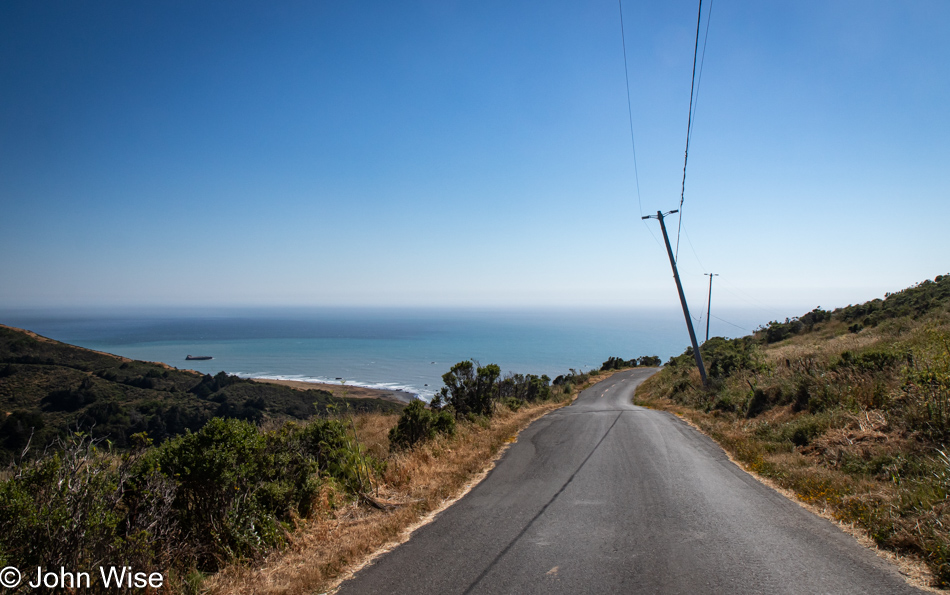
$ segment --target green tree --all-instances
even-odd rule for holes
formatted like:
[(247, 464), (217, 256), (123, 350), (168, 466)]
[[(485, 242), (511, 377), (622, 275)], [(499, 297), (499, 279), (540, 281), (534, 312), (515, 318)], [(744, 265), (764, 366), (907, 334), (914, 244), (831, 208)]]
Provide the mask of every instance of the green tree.
[(444, 385), (439, 394), (438, 403), (452, 406), (455, 411), (456, 417), (461, 417), (469, 414), (490, 416), (493, 411), (493, 403), (498, 394), (498, 382), (501, 372), (500, 367), (495, 364), (481, 366), (473, 360), (456, 363), (442, 378)]

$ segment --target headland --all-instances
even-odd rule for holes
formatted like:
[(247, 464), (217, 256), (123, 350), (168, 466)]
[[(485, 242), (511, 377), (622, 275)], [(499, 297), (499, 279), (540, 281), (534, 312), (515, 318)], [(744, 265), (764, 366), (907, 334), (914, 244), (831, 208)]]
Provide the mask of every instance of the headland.
[(316, 389), (328, 391), (335, 397), (362, 398), (375, 398), (405, 404), (411, 402), (415, 395), (406, 391), (381, 389), (331, 383), (324, 383), (312, 381), (289, 380), (264, 378), (250, 378), (256, 382), (275, 384), (302, 390), (311, 390)]

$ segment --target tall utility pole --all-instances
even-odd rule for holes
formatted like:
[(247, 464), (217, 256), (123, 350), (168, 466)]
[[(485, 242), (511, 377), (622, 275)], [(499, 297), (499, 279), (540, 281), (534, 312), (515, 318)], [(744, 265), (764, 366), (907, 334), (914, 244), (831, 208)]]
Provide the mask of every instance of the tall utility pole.
[(678, 273), (676, 263), (665, 226), (664, 220), (664, 216), (678, 212), (678, 210), (673, 210), (665, 214), (658, 210), (656, 216), (643, 216), (642, 219), (657, 218), (660, 224), (678, 292), (686, 322), (693, 350), (696, 363), (704, 386), (708, 385), (707, 376), (693, 327), (687, 304)]
[(704, 273), (704, 275), (708, 275), (710, 277), (709, 290), (709, 294), (707, 302), (707, 314), (706, 337), (705, 341), (709, 341), (709, 325), (710, 321), (711, 301), (711, 297), (712, 281), (714, 276), (719, 276), (718, 274)]

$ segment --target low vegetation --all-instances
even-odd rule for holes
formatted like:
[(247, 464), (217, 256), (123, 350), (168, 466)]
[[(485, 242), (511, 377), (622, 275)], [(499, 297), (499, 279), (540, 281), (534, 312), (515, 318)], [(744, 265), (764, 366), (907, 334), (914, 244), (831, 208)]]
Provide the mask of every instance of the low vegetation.
[[(355, 417), (356, 433), (367, 452), (384, 460), (385, 468), (378, 477), (373, 505), (359, 505), (358, 500), (350, 500), (315, 516), (290, 538), (290, 546), (268, 559), (264, 566), (233, 565), (206, 581), (204, 586), (213, 593), (265, 593), (326, 592), (355, 564), (385, 545), (407, 539), (407, 529), (459, 497), (479, 474), (484, 472), (501, 449), (515, 440), (518, 432), (539, 416), (567, 403), (583, 389), (611, 374), (598, 372), (581, 374), (572, 372), (550, 388), (549, 399), (523, 403), (513, 409), (501, 398), (496, 399), (489, 416), (459, 416), (453, 433), (436, 433), (434, 438), (421, 440), (410, 448), (394, 447), (388, 438), (399, 419), (394, 415), (362, 414)], [(471, 361), (476, 378), (479, 364)], [(440, 412), (444, 414), (451, 411), (444, 403)]]
[(491, 416), (500, 403), (515, 410), (526, 404), (547, 400), (552, 397), (551, 381), (548, 376), (527, 375), (511, 373), (501, 379), (499, 366), (492, 364), (483, 367), (474, 361), (465, 361), (455, 365), (442, 377), (444, 386), (433, 398), (430, 404), (433, 409), (448, 413), (457, 418), (473, 419), (479, 416)]
[(441, 434), (450, 436), (455, 433), (456, 421), (450, 411), (434, 411), (427, 407), (421, 400), (415, 399), (402, 412), (396, 424), (390, 431), (388, 435), (391, 446), (395, 449), (406, 449), (428, 440), (432, 440)]
[(172, 580), (185, 581), (189, 573), (214, 571), (233, 560), (256, 558), (284, 541), (286, 531), (295, 518), (309, 516), (322, 486), (332, 485), (345, 492), (358, 494), (367, 489), (360, 464), (364, 459), (374, 460), (348, 442), (348, 429), (341, 421), (318, 419), (305, 424), (290, 422), (266, 431), (245, 420), (214, 418), (198, 431), (180, 436), (153, 448), (144, 434), (136, 436), (137, 448), (120, 453), (81, 433), (71, 435), (52, 453), (18, 465), (0, 485), (0, 566), (88, 568), (120, 562), (128, 566), (172, 573)]
[(642, 356), (638, 358), (634, 358), (629, 360), (622, 359), (624, 358), (612, 356), (602, 364), (600, 371), (617, 370), (636, 367), (657, 367), (661, 365), (662, 361), (657, 355), (651, 356)]
[(673, 358), (637, 391), (637, 403), (670, 409), (689, 417), (749, 469), (793, 491), (804, 502), (821, 507), (841, 521), (859, 527), (881, 547), (921, 557), (930, 566), (937, 586), (950, 586), (950, 430), (950, 276), (945, 275), (869, 302), (829, 311), (818, 308), (798, 318), (768, 324), (750, 336), (734, 339), (712, 338), (700, 348), (709, 376), (709, 386), (703, 387), (690, 350)]
[[(547, 377), (511, 374), (501, 379), (496, 367), (462, 361), (444, 376), (454, 382), (432, 409), (415, 400), (399, 414), (357, 411), (345, 399), (314, 404), (319, 414), (306, 421), (212, 418), (199, 428), (154, 443), (146, 432), (129, 435), (123, 447), (88, 432), (67, 433), (39, 452), (29, 451), (0, 475), (0, 566), (90, 568), (105, 564), (132, 566), (138, 571), (163, 573), (172, 592), (234, 591), (234, 582), (290, 580), (290, 591), (322, 589), (349, 564), (398, 536), (404, 528), (449, 499), (532, 419), (568, 401), (589, 377), (572, 375), (573, 381), (552, 387)], [(207, 396), (239, 382), (226, 376), (198, 378)], [(302, 555), (313, 563), (306, 573), (280, 565)], [(266, 573), (254, 569), (270, 554)], [(328, 539), (330, 527), (340, 532)]]
[[(302, 391), (278, 385), (259, 383), (222, 373), (212, 376), (149, 362), (135, 361), (54, 341), (29, 332), (0, 325), (0, 467), (25, 453), (36, 454), (65, 439), (70, 433), (79, 431), (93, 438), (106, 439), (119, 450), (132, 446), (132, 436), (144, 432), (157, 444), (188, 431), (195, 432), (213, 417), (227, 417), (261, 423), (271, 420), (307, 419), (316, 412), (325, 413), (334, 400), (329, 392), (321, 390)], [(345, 399), (350, 410), (399, 411), (401, 405), (377, 399)]]

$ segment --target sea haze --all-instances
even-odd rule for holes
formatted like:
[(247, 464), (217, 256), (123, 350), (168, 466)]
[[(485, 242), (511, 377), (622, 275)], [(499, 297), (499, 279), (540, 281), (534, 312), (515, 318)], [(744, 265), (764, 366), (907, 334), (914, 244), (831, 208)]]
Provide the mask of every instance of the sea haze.
[[(546, 374), (552, 378), (569, 371), (596, 368), (611, 355), (627, 358), (656, 354), (664, 360), (683, 351), (690, 342), (680, 310), (590, 310), (327, 309), (271, 309), (86, 310), (0, 311), (0, 321), (60, 341), (139, 360), (156, 361), (213, 374), (222, 371), (243, 376), (345, 383), (353, 385), (404, 390), (427, 399), (442, 386), (441, 376), (459, 361), (474, 359), (483, 364), (496, 363), (506, 372)], [(718, 330), (714, 319), (713, 333), (736, 337), (764, 322), (737, 311), (727, 315), (739, 325)], [(214, 357), (207, 361), (185, 361), (188, 355)], [(697, 325), (697, 336), (704, 338), (705, 322)]]

